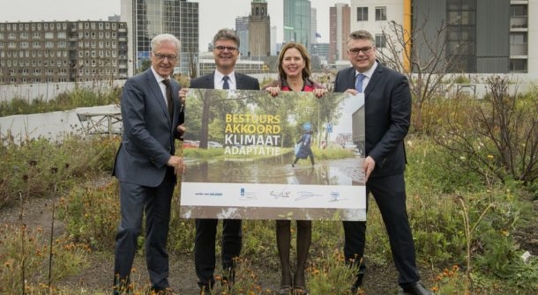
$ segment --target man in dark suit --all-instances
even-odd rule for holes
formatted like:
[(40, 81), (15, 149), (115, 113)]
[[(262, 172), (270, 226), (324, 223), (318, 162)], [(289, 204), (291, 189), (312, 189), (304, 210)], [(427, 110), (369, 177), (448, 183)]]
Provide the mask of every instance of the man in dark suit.
[[(239, 38), (233, 30), (223, 29), (217, 32), (213, 39), (213, 54), (216, 66), (216, 70), (214, 72), (192, 80), (190, 84), (190, 88), (217, 89), (221, 89), (260, 90), (259, 81), (252, 77), (234, 72), (235, 64), (239, 55), (239, 50), (240, 42)], [(218, 219), (196, 219), (195, 256), (195, 268), (199, 280), (198, 284), (202, 294), (210, 294), (210, 290), (215, 282), (214, 273), (216, 261), (215, 256), (216, 229), (218, 223)], [(242, 237), (241, 220), (223, 219), (222, 250), (222, 265), (226, 277), (222, 280), (227, 280), (232, 284), (234, 279), (234, 258), (239, 256), (242, 245)]]
[[(363, 30), (351, 32), (347, 44), (348, 56), (352, 66), (337, 73), (334, 92), (345, 92), (355, 95), (363, 92), (365, 96), (365, 148), (366, 156), (363, 167), (366, 179), (367, 196), (370, 192), (374, 197), (381, 213), (388, 233), (394, 262), (399, 274), (398, 282), (405, 294), (433, 294), (419, 282), (420, 278), (416, 265), (414, 244), (406, 210), (406, 199), (404, 175), (406, 160), (403, 140), (409, 129), (411, 113), (411, 97), (408, 81), (404, 75), (380, 65), (376, 59), (375, 41), (370, 33)], [(365, 268), (363, 260), (365, 241), (366, 222), (343, 221), (345, 236), (344, 254), (347, 261), (359, 266), (357, 278), (352, 287), (352, 293), (356, 294), (362, 283)]]
[(171, 201), (176, 181), (176, 176), (184, 172), (185, 167), (182, 158), (175, 155), (175, 139), (180, 139), (180, 117), (183, 118), (182, 109), (178, 95), (180, 87), (176, 80), (169, 79), (179, 58), (180, 50), (180, 42), (174, 35), (162, 34), (154, 37), (151, 42), (151, 68), (127, 80), (125, 84), (121, 100), (121, 108), (123, 127), (123, 135), (121, 144), (116, 156), (113, 175), (117, 177), (120, 183), (120, 195), (121, 219), (116, 236), (114, 280), (114, 294), (122, 294), (130, 291), (130, 274), (137, 247), (137, 236), (140, 234), (144, 212), (146, 216), (145, 232), (146, 261), (152, 288), (155, 294), (173, 294), (168, 281), (169, 271), (169, 260), (166, 248), (169, 226)]

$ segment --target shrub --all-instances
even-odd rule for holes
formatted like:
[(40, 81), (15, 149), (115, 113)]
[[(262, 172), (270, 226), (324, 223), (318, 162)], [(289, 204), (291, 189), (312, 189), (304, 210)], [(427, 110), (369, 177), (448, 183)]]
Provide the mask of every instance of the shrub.
[[(83, 245), (71, 242), (64, 236), (55, 239), (52, 244), (52, 251), (50, 251), (50, 237), (44, 236), (42, 228), (30, 229), (23, 224), (17, 225), (5, 225), (0, 228), (0, 261), (2, 269), (0, 273), (0, 293), (7, 294), (49, 293), (54, 283), (67, 276), (75, 274), (88, 265), (87, 257), (89, 249)], [(51, 274), (48, 272), (51, 265), (53, 266)]]
[(119, 138), (98, 137), (83, 139), (76, 136), (68, 136), (62, 143), (58, 144), (44, 139), (28, 140), (20, 146), (5, 142), (0, 155), (3, 165), (0, 165), (0, 207), (9, 205), (21, 195), (27, 199), (48, 196), (55, 194), (60, 195), (75, 183), (89, 179), (97, 179), (105, 173), (110, 175), (114, 161), (115, 152), (119, 143)]
[[(437, 143), (448, 150), (454, 161), (471, 172), (480, 174), (486, 183), (490, 183), (498, 181), (505, 183), (508, 179), (519, 181), (526, 185), (532, 184), (538, 177), (538, 101), (532, 96), (524, 96), (510, 95), (508, 91), (509, 79), (504, 77), (488, 78), (489, 93), (481, 102), (469, 103), (458, 115), (447, 111), (441, 118), (443, 124), (438, 125), (434, 137)], [(465, 121), (461, 122), (460, 117), (464, 117)]]
[(40, 113), (69, 110), (81, 107), (88, 107), (101, 105), (118, 104), (122, 89), (118, 87), (111, 88), (105, 91), (100, 91), (96, 92), (92, 89), (76, 87), (73, 90), (62, 93), (52, 100), (46, 101), (41, 98), (30, 101), (24, 98), (19, 97), (15, 98), (10, 102), (0, 102), (0, 117), (21, 114), (29, 114)]
[(115, 239), (116, 231), (119, 221), (119, 213), (118, 186), (116, 181), (110, 181), (107, 185), (102, 187), (80, 186), (74, 187), (60, 202), (60, 217), (66, 222), (68, 231), (74, 241), (88, 244), (94, 249), (101, 250), (113, 248)]

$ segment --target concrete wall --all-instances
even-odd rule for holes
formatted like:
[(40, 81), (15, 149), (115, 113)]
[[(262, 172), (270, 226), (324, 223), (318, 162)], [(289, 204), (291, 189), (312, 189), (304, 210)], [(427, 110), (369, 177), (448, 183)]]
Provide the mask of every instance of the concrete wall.
[(53, 100), (60, 94), (73, 90), (77, 87), (91, 89), (95, 91), (107, 91), (114, 87), (122, 87), (126, 80), (116, 80), (114, 81), (103, 81), (81, 82), (70, 82), (48, 83), (25, 84), (11, 85), (0, 85), (0, 102), (9, 102), (16, 98), (26, 99), (29, 102), (39, 99), (45, 101)]

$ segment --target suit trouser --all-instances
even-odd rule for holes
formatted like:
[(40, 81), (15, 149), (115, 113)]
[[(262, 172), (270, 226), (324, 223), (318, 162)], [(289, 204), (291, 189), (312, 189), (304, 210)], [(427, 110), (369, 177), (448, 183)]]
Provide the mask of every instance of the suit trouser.
[(146, 262), (151, 282), (154, 288), (161, 289), (169, 287), (168, 277), (169, 273), (169, 260), (166, 246), (169, 228), (171, 201), (175, 184), (173, 172), (168, 172), (162, 183), (157, 187), (148, 187), (120, 181), (120, 194), (121, 220), (116, 236), (115, 259), (115, 284), (119, 283), (117, 279), (129, 281), (130, 274), (137, 247), (137, 238), (141, 231), (144, 212), (146, 216), (146, 229), (145, 244)]
[[(215, 282), (213, 277), (216, 263), (215, 252), (216, 232), (218, 223), (218, 219), (195, 219), (196, 228), (195, 247), (194, 251), (195, 257), (195, 268), (199, 280), (198, 284), (201, 286), (206, 285), (211, 285)], [(224, 219), (223, 224), (222, 245), (221, 243), (222, 253), (222, 261), (223, 269), (227, 270), (234, 267), (234, 258), (239, 256), (242, 245), (242, 231), (240, 219)]]
[[(401, 286), (417, 282), (420, 278), (416, 266), (415, 249), (411, 229), (409, 224), (406, 206), (405, 182), (403, 174), (370, 178), (366, 184), (367, 194), (372, 193), (381, 213), (388, 234), (394, 262), (399, 274), (398, 281)], [(348, 221), (343, 222), (345, 237), (344, 254), (347, 261), (353, 259), (357, 264), (364, 255), (365, 241), (366, 222)], [(360, 271), (364, 272), (364, 264), (360, 266)]]

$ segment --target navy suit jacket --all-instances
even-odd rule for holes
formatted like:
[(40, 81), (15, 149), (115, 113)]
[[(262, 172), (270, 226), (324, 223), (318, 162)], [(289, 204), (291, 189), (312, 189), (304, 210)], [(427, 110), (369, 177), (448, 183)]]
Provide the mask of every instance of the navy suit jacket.
[[(235, 73), (236, 83), (238, 90), (260, 90), (259, 82), (257, 79), (244, 74), (239, 73)], [(192, 80), (191, 79), (190, 88), (214, 89), (214, 71), (213, 73), (202, 76)]]
[(116, 156), (113, 174), (121, 181), (151, 187), (157, 187), (163, 180), (168, 168), (167, 163), (170, 157), (175, 154), (175, 138), (179, 139), (180, 135), (177, 131), (177, 126), (181, 124), (180, 117), (180, 103), (178, 94), (180, 87), (177, 81), (171, 78), (172, 92), (172, 97), (174, 105), (174, 116), (170, 118), (164, 97), (157, 81), (151, 70), (150, 68), (144, 72), (129, 79), (125, 83), (121, 101), (121, 110), (123, 126), (123, 134), (122, 141)]
[[(378, 64), (365, 90), (365, 148), (366, 156), (370, 156), (376, 161), (376, 167), (370, 177), (393, 175), (404, 172), (406, 161), (405, 150), (403, 141), (409, 129), (411, 114), (411, 96), (407, 78), (400, 73)], [(355, 88), (355, 69), (351, 67), (338, 72), (335, 81), (334, 92), (341, 92)]]

